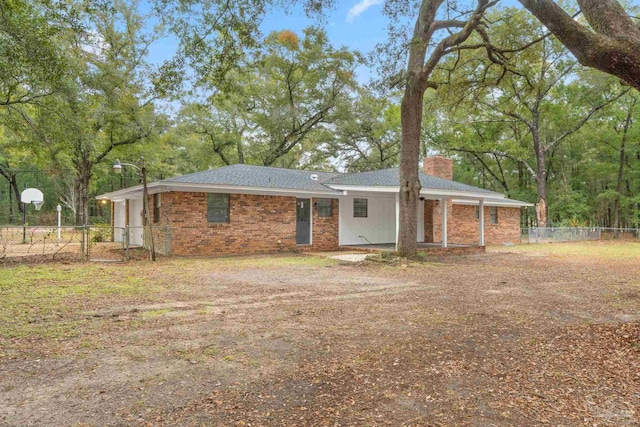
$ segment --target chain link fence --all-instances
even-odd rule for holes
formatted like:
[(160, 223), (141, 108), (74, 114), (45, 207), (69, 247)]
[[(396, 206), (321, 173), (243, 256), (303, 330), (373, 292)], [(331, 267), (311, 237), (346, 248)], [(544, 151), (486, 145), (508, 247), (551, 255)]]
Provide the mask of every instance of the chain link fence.
[(24, 259), (28, 257), (46, 259), (81, 259), (85, 250), (86, 238), (83, 227), (60, 227), (26, 226), (1, 226), (0, 231), (0, 259), (7, 259), (11, 258), (17, 260)]
[[(43, 260), (85, 260), (111, 262), (128, 261), (132, 259), (148, 259), (151, 246), (151, 235), (148, 227), (114, 227), (110, 225), (94, 225), (85, 227), (5, 226), (0, 226), (0, 261), (26, 262)], [(171, 229), (167, 226), (153, 228), (153, 245), (157, 254), (171, 256)]]
[(521, 243), (542, 243), (595, 240), (612, 240), (616, 239), (627, 240), (636, 240), (640, 239), (640, 229), (636, 228), (616, 228), (594, 227), (549, 227), (545, 228), (537, 227), (521, 228)]

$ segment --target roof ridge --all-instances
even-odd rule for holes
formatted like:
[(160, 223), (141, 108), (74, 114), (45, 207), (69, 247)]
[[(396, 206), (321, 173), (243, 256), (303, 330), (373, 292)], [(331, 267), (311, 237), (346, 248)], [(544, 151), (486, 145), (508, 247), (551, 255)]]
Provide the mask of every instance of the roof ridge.
[[(247, 166), (265, 169), (274, 169), (291, 171), (295, 171), (315, 173), (335, 173), (344, 175), (346, 173), (334, 171), (325, 171), (305, 169), (299, 169), (282, 167), (272, 166), (258, 165), (242, 163), (235, 163), (228, 165), (222, 166), (216, 169), (233, 166)], [(212, 168), (207, 170), (213, 170)]]

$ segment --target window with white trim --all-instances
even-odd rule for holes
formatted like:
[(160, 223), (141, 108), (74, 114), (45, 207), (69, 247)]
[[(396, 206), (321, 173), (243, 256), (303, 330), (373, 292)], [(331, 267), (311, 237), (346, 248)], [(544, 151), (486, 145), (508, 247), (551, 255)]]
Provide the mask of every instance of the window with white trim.
[(159, 193), (153, 195), (153, 202), (154, 206), (153, 215), (153, 222), (155, 223), (159, 223), (160, 221), (161, 196)]
[(360, 198), (354, 198), (354, 203), (353, 214), (354, 218), (367, 218), (368, 216), (368, 199)]
[(315, 203), (316, 207), (316, 210), (318, 217), (332, 217), (332, 199), (322, 198), (318, 198)]
[(490, 223), (493, 224), (498, 224), (498, 208), (494, 206), (493, 206), (491, 207), (490, 208)]
[(229, 223), (229, 194), (217, 193), (208, 193), (207, 198), (207, 218), (208, 222), (213, 223)]

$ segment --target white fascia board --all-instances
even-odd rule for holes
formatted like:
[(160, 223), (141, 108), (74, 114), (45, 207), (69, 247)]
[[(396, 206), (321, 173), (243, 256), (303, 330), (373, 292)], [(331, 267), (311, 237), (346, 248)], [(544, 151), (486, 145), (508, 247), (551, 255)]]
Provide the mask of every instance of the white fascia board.
[[(535, 205), (532, 203), (517, 201), (509, 199), (504, 199), (504, 201), (497, 199), (491, 199), (483, 198), (484, 204), (486, 206), (509, 207), (531, 207)], [(469, 199), (453, 199), (452, 202), (453, 204), (464, 205), (472, 205), (476, 206), (479, 205), (479, 200)]]
[(454, 197), (464, 199), (478, 200), (479, 199), (497, 199), (504, 198), (504, 195), (496, 193), (490, 193), (492, 194), (469, 192), (465, 191), (451, 190), (427, 189), (422, 188), (420, 192), (421, 196), (429, 197), (427, 196), (441, 196)]
[[(310, 191), (295, 189), (284, 189), (272, 188), (268, 189), (259, 187), (242, 187), (226, 185), (179, 183), (155, 182), (148, 185), (148, 193), (153, 194), (173, 191), (180, 192), (225, 192), (235, 194), (245, 194), (306, 197), (338, 198), (343, 194), (333, 191)], [(143, 190), (141, 186), (137, 186), (97, 196), (96, 199), (102, 200), (107, 199), (109, 200), (131, 198), (141, 198)]]
[[(422, 188), (419, 195), (432, 199), (437, 199), (443, 196), (476, 199), (474, 200), (491, 198), (493, 199), (504, 198), (504, 195), (497, 193), (488, 194), (454, 190), (446, 190)], [(360, 193), (399, 193), (399, 186), (361, 186), (339, 185), (328, 185), (334, 189), (344, 191), (345, 194)]]
[(112, 192), (102, 194), (95, 197), (98, 200), (103, 200), (120, 201), (131, 197), (130, 196), (134, 195), (138, 192), (141, 194), (137, 197), (141, 197), (142, 193), (142, 184), (137, 186), (123, 189)]
[(374, 186), (376, 187), (368, 186), (339, 185), (325, 184), (330, 188), (341, 191), (346, 191), (360, 193), (399, 193), (399, 186)]

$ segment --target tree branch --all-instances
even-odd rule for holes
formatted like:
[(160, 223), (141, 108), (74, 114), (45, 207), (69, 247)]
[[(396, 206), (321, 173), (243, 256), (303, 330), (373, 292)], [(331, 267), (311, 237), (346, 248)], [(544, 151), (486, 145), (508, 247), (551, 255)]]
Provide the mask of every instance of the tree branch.
[(606, 106), (614, 102), (620, 98), (624, 95), (629, 92), (630, 88), (627, 88), (614, 97), (608, 100), (601, 104), (594, 107), (580, 120), (571, 128), (566, 131), (548, 145), (543, 149), (547, 152), (556, 146), (565, 138), (579, 130), (594, 114), (602, 109)]

